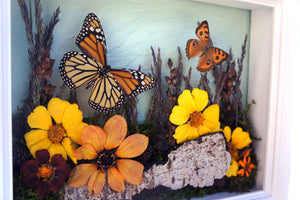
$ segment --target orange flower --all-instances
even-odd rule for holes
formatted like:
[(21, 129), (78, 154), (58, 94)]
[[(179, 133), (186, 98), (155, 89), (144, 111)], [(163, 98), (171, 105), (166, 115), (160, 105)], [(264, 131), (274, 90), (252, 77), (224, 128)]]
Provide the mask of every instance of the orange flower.
[(87, 185), (89, 192), (95, 196), (101, 193), (104, 186), (107, 174), (108, 185), (116, 192), (120, 192), (125, 189), (124, 180), (132, 184), (138, 185), (142, 183), (142, 177), (144, 166), (138, 162), (127, 158), (133, 158), (142, 154), (146, 149), (148, 145), (148, 137), (141, 134), (134, 134), (129, 136), (125, 139), (127, 132), (127, 123), (123, 116), (117, 115), (109, 119), (104, 126), (104, 130), (99, 127), (92, 125), (84, 127), (81, 134), (81, 138), (83, 145), (75, 151), (75, 157), (79, 160), (85, 160), (81, 164), (77, 165), (73, 178), (70, 184), (73, 187), (79, 187)]
[(253, 163), (249, 163), (251, 162), (251, 160), (250, 156), (246, 157), (245, 155), (242, 162), (242, 160), (239, 161), (240, 166), (244, 167), (238, 171), (237, 174), (242, 175), (240, 176), (244, 176), (246, 174), (247, 177), (249, 177), (249, 172), (250, 174), (251, 170), (255, 168), (255, 165)]

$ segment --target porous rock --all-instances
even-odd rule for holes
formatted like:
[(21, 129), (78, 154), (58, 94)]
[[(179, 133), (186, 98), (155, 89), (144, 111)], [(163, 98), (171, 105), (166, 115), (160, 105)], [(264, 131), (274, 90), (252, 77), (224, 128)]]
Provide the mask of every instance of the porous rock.
[(214, 182), (214, 179), (219, 179), (224, 176), (229, 168), (231, 159), (230, 153), (226, 151), (226, 144), (224, 136), (222, 132), (216, 132), (216, 133), (204, 135), (198, 140), (187, 141), (177, 149), (168, 155), (168, 162), (163, 165), (154, 165), (148, 170), (144, 172), (142, 185), (131, 185), (125, 181), (125, 190), (119, 193), (117, 193), (111, 190), (107, 183), (105, 185), (101, 194), (95, 197), (91, 196), (88, 192), (86, 186), (79, 188), (75, 188), (67, 187), (65, 191), (65, 200), (78, 199), (76, 200), (87, 199), (131, 199), (136, 194), (140, 192), (144, 189), (151, 189), (160, 185), (171, 188), (173, 190), (182, 188), (188, 185), (195, 187), (201, 187), (212, 186)]

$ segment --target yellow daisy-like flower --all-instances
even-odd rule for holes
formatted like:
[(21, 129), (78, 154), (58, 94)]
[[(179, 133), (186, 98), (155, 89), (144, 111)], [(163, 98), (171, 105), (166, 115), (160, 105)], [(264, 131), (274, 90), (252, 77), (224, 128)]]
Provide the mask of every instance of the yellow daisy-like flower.
[(177, 141), (177, 143), (181, 143), (185, 141), (199, 138), (202, 135), (206, 133), (218, 131), (220, 129), (219, 114), (219, 107), (216, 103), (206, 108), (209, 102), (208, 95), (206, 91), (195, 88), (191, 94), (190, 90), (184, 90), (178, 98), (178, 106), (174, 106), (171, 114), (169, 119), (172, 124), (178, 125), (173, 136)]
[(240, 150), (248, 146), (252, 141), (250, 138), (249, 133), (242, 130), (242, 128), (238, 127), (231, 133), (231, 131), (230, 127), (226, 126), (223, 131), (228, 145), (229, 147), (229, 151), (232, 157), (236, 160), (240, 159), (239, 158), (238, 154), (238, 150)]
[(70, 104), (69, 102), (61, 100), (58, 98), (52, 98), (49, 102), (47, 108), (43, 106), (39, 106), (35, 108), (31, 114), (27, 117), (28, 124), (32, 130), (25, 134), (25, 140), (28, 147), (32, 155), (35, 157), (35, 152), (42, 149), (47, 149), (51, 157), (56, 154), (61, 154), (67, 161), (67, 156), (69, 156), (75, 164), (77, 162), (74, 156), (75, 147), (74, 147), (73, 143), (82, 144), (80, 136), (83, 127), (87, 125), (86, 123), (82, 122), (82, 112), (78, 108), (78, 104)]

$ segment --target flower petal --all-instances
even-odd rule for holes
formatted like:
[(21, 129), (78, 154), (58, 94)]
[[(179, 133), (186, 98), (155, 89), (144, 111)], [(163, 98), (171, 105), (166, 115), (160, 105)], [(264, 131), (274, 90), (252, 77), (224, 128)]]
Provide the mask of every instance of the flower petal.
[(44, 180), (40, 182), (37, 187), (38, 196), (41, 197), (43, 197), (49, 195), (51, 191), (51, 186), (49, 181), (45, 180)]
[(190, 91), (191, 90), (185, 90), (182, 92), (183, 93), (179, 95), (178, 100), (178, 105), (184, 107), (188, 112), (190, 114), (196, 111), (196, 103)]
[(89, 192), (95, 196), (99, 195), (102, 191), (105, 183), (105, 177), (106, 177), (105, 173), (99, 171), (95, 171), (91, 176), (88, 182), (88, 188)]
[(104, 130), (106, 134), (107, 138), (106, 137), (105, 149), (109, 150), (114, 148), (120, 145), (120, 144), (124, 139), (126, 137), (127, 131), (127, 123), (124, 117), (123, 117), (119, 115), (116, 115), (112, 117), (105, 123)]
[(146, 149), (148, 145), (149, 139), (148, 137), (142, 134), (135, 134), (128, 136), (120, 145), (115, 153), (116, 156), (123, 158), (131, 158), (136, 157), (142, 154)]
[[(183, 124), (185, 125), (178, 126), (175, 130), (175, 134), (173, 136), (176, 140), (178, 144), (188, 140), (188, 138), (193, 136), (194, 135), (199, 134), (197, 134), (197, 130), (194, 128), (192, 128), (190, 124)], [(191, 134), (192, 136), (190, 136)]]
[(81, 159), (87, 160), (91, 160), (97, 157), (98, 155), (94, 147), (92, 147), (94, 146), (88, 143), (83, 144), (81, 147), (80, 147), (76, 149), (75, 154), (75, 158), (78, 160), (83, 160)]
[(80, 141), (80, 136), (83, 126), (84, 125), (81, 125), (83, 117), (82, 116), (82, 112), (78, 109), (78, 105), (76, 104), (71, 104), (67, 106), (64, 113), (62, 117), (62, 124), (67, 133), (67, 135), (73, 139), (73, 141), (78, 142), (79, 139)]
[(37, 161), (35, 160), (30, 160), (23, 162), (23, 163), (20, 169), (21, 173), (26, 176), (34, 174), (38, 174), (39, 170), (39, 166)]
[(85, 126), (82, 130), (81, 136), (81, 140), (83, 144), (87, 143), (92, 145), (96, 150), (97, 151), (101, 151), (103, 150), (106, 139), (106, 135), (104, 131), (104, 130), (99, 127), (92, 125), (88, 125), (90, 126)]
[(120, 172), (124, 177), (127, 182), (132, 184), (137, 185), (141, 184), (143, 180), (143, 174), (144, 166), (140, 163), (136, 161), (129, 159), (120, 159), (118, 160), (117, 161), (117, 167)]
[(217, 124), (219, 120), (219, 105), (215, 104), (213, 104), (206, 108), (204, 112), (203, 111), (203, 116), (205, 120), (204, 119), (203, 125), (208, 128), (211, 129), (213, 129)]
[(66, 161), (67, 159), (67, 154), (65, 150), (61, 144), (59, 144), (53, 143), (48, 149), (51, 159), (55, 154), (61, 154)]
[(50, 159), (50, 155), (48, 151), (49, 150), (44, 149), (36, 151), (35, 156), (36, 154), (36, 159), (39, 164), (44, 164), (48, 163)]
[(91, 175), (96, 171), (97, 171), (97, 165), (93, 164), (81, 164), (76, 166), (74, 175), (70, 178), (72, 179), (69, 185), (72, 187), (80, 187), (88, 184), (88, 181)]
[(64, 187), (65, 181), (64, 179), (56, 176), (56, 177), (53, 178), (50, 182), (50, 186), (52, 191), (57, 191), (63, 188)]
[(74, 142), (77, 144), (78, 144), (82, 145), (81, 136), (82, 131), (84, 127), (88, 125), (89, 124), (87, 124), (83, 122), (82, 122), (78, 124), (73, 126), (72, 124), (72, 126), (68, 126), (66, 129), (67, 134), (72, 140)]
[(189, 130), (188, 131), (188, 135), (187, 140), (191, 140), (198, 139), (200, 135), (199, 136), (199, 132), (198, 132), (196, 127), (190, 126)]
[(226, 139), (227, 143), (229, 143), (231, 139), (231, 130), (229, 126), (225, 126), (223, 132)]
[[(64, 165), (58, 168), (56, 168), (55, 173), (55, 177), (57, 177), (61, 179), (65, 179), (69, 177), (71, 170), (71, 169), (70, 165), (69, 165), (65, 163)], [(58, 155), (60, 155), (63, 160), (64, 160), (60, 154), (57, 154), (52, 157), (54, 157)]]
[(35, 159), (35, 155), (36, 151), (43, 149), (48, 149), (52, 144), (52, 142), (47, 138), (43, 140), (30, 146), (29, 149), (31, 153), (34, 157)]
[(198, 135), (200, 136), (210, 132), (212, 132), (211, 129), (208, 128), (202, 125), (201, 124), (198, 128)]
[(98, 176), (95, 181), (94, 186), (94, 196), (95, 196), (99, 195), (102, 191), (105, 184), (105, 177), (106, 177), (105, 173), (100, 172)]
[(108, 178), (108, 183), (112, 190), (117, 191), (115, 192), (120, 192), (124, 190), (125, 188), (124, 181), (124, 177), (122, 175), (116, 168), (112, 167), (107, 170), (108, 176), (107, 174)]
[(61, 143), (61, 144), (63, 147), (65, 151), (70, 158), (75, 164), (77, 163), (77, 159), (76, 159), (74, 154), (75, 152), (75, 147), (70, 138), (66, 137), (67, 138), (64, 138), (62, 142)]
[(22, 180), (23, 184), (25, 187), (26, 188), (35, 188), (39, 182), (40, 179), (37, 174), (31, 174), (27, 176), (24, 176)]
[(36, 128), (45, 130), (49, 130), (49, 128), (52, 124), (51, 116), (50, 115), (46, 108), (43, 106), (37, 106), (33, 111), (27, 118), (28, 125), (32, 128)]
[(190, 116), (189, 112), (183, 107), (181, 106), (174, 106), (172, 110), (172, 113), (171, 113), (169, 118), (170, 122), (176, 125), (181, 125), (185, 124), (188, 120)]
[(194, 88), (192, 92), (192, 94), (196, 103), (196, 111), (200, 112), (201, 111), (207, 106), (209, 101), (208, 97), (208, 93), (204, 90), (201, 90), (197, 88)]
[(87, 186), (89, 193), (91, 194), (93, 193), (94, 185), (95, 181), (98, 176), (100, 172), (99, 170), (98, 170), (94, 172), (90, 177), (88, 181)]
[(243, 128), (238, 127), (233, 131), (232, 135), (232, 139), (231, 144), (235, 146), (237, 150), (238, 149), (241, 149), (248, 146), (252, 141), (249, 136), (249, 133), (247, 132), (245, 132), (241, 129)]
[(229, 177), (233, 176), (237, 176), (237, 172), (239, 167), (239, 165), (236, 160), (232, 159), (231, 160), (231, 164), (228, 171), (226, 172), (226, 176)]
[(48, 131), (44, 130), (37, 129), (33, 130), (32, 130), (25, 134), (24, 136), (26, 143), (27, 146), (30, 147), (32, 145), (42, 141), (43, 140), (47, 138), (48, 138)]
[(50, 114), (53, 118), (55, 120), (56, 124), (61, 124), (62, 122), (62, 118), (64, 114), (64, 112), (67, 106), (68, 106), (71, 104), (67, 101), (65, 101), (58, 98), (52, 98), (49, 102), (47, 107)]
[(66, 164), (66, 160), (63, 158), (61, 154), (58, 154), (54, 155), (51, 159), (51, 165), (56, 168), (58, 168), (62, 167)]

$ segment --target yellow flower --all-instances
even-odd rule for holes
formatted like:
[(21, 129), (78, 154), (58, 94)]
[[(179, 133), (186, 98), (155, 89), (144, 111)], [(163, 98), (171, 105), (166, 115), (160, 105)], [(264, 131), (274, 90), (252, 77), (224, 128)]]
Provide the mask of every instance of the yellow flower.
[(252, 140), (251, 140), (248, 132), (245, 132), (241, 129), (243, 128), (237, 127), (231, 134), (231, 130), (230, 127), (226, 126), (223, 131), (229, 148), (229, 151), (232, 157), (236, 160), (240, 159), (239, 158), (238, 154), (238, 150), (240, 150), (248, 146), (251, 142), (252, 144)]
[(80, 137), (82, 128), (87, 125), (83, 121), (82, 112), (78, 108), (78, 104), (70, 104), (69, 102), (61, 100), (57, 98), (52, 98), (49, 102), (47, 108), (43, 106), (39, 106), (35, 108), (31, 114), (27, 117), (28, 124), (32, 130), (25, 134), (26, 143), (32, 155), (35, 157), (35, 152), (42, 149), (47, 149), (51, 157), (56, 154), (61, 154), (67, 161), (67, 156), (69, 156), (75, 164), (77, 162), (74, 156), (75, 147), (74, 147), (73, 143), (82, 144)]
[(83, 128), (81, 138), (83, 145), (75, 151), (75, 156), (78, 160), (86, 160), (81, 164), (77, 165), (74, 175), (70, 184), (71, 187), (79, 187), (87, 185), (88, 191), (95, 196), (101, 193), (107, 177), (108, 183), (112, 190), (119, 192), (125, 189), (124, 179), (131, 184), (140, 185), (143, 179), (142, 177), (144, 166), (135, 160), (127, 159), (136, 157), (142, 154), (146, 150), (149, 140), (147, 136), (140, 134), (134, 134), (129, 136), (125, 139), (127, 132), (127, 123), (123, 116), (117, 115), (109, 119), (104, 126), (104, 130), (99, 127), (91, 125)]
[(171, 114), (169, 119), (172, 124), (178, 125), (173, 136), (177, 141), (177, 143), (181, 143), (185, 141), (199, 138), (203, 134), (216, 131), (220, 129), (219, 114), (219, 106), (216, 104), (207, 107), (209, 101), (208, 99), (208, 95), (206, 91), (195, 88), (191, 94), (190, 90), (184, 90), (178, 98), (178, 106), (174, 106)]
[(226, 176), (229, 177), (233, 176), (237, 176), (237, 172), (239, 167), (239, 163), (234, 159), (232, 157), (229, 170), (226, 172)]

